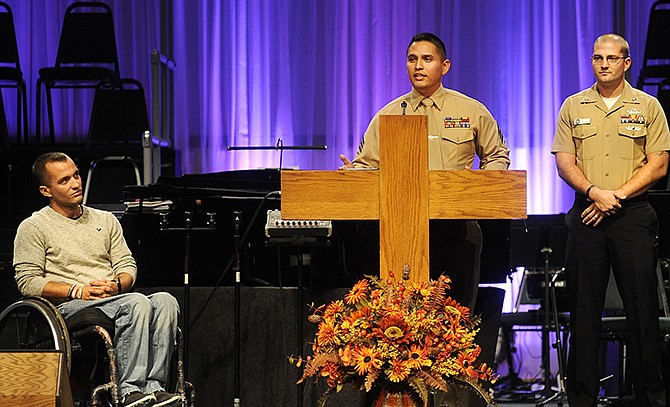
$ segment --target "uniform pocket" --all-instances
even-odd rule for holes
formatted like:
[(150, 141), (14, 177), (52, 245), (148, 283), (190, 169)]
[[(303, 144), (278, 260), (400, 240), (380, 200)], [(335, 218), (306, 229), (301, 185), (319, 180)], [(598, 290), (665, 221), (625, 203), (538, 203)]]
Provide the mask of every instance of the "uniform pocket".
[(638, 124), (623, 124), (618, 126), (618, 131), (619, 135), (618, 140), (618, 151), (621, 158), (630, 160), (635, 159), (640, 159), (644, 155), (647, 130), (645, 126)]
[(598, 127), (594, 125), (590, 125), (584, 126), (580, 125), (575, 127), (572, 132), (573, 140), (575, 144), (578, 159), (583, 160), (588, 160), (592, 159), (596, 156), (597, 150), (595, 135), (597, 135)]
[(441, 130), (440, 139), (441, 158), (444, 168), (457, 169), (469, 168), (472, 164), (472, 158), (475, 154), (474, 131), (470, 128), (449, 128)]
[(472, 129), (468, 128), (454, 128), (452, 129), (447, 129), (443, 130), (441, 136), (444, 141), (448, 141), (453, 143), (458, 144), (469, 142), (474, 139), (474, 135)]

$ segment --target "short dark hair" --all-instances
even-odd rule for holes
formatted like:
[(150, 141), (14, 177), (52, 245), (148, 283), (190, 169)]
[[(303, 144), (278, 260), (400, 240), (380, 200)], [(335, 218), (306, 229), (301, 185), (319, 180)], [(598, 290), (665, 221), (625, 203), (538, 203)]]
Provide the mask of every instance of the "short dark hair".
[(47, 163), (58, 162), (66, 162), (72, 159), (64, 153), (60, 152), (49, 152), (44, 154), (43, 154), (36, 159), (32, 167), (32, 172), (34, 179), (39, 186), (44, 185), (46, 186), (49, 182), (46, 167)]
[(407, 48), (406, 55), (408, 54), (410, 48), (415, 42), (419, 42), (424, 41), (432, 43), (436, 47), (439, 54), (443, 61), (447, 59), (445, 43), (444, 45), (443, 41), (439, 37), (434, 34), (427, 32), (423, 32), (414, 35), (411, 40)]

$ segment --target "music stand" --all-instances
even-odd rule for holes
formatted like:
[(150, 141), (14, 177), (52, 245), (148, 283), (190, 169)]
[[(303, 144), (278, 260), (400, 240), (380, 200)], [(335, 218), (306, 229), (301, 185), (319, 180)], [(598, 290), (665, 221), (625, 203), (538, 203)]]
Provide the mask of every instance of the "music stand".
[(278, 137), (277, 142), (274, 146), (228, 146), (227, 149), (229, 151), (244, 150), (279, 150), (280, 154), (279, 169), (282, 170), (283, 156), (283, 150), (327, 150), (327, 145), (301, 146), (284, 146), (282, 139)]
[[(270, 150), (279, 150), (280, 154), (279, 165), (278, 169), (281, 170), (283, 163), (283, 154), (284, 150), (326, 150), (328, 146), (284, 146), (282, 138), (278, 138), (277, 143), (273, 146), (228, 146), (226, 150), (231, 151)], [(238, 338), (240, 314), (240, 298), (241, 276), (238, 266), (235, 279), (235, 302), (236, 338)], [(235, 407), (239, 406), (240, 396), (240, 364), (239, 357), (240, 353), (238, 339), (236, 340), (237, 345), (236, 359), (235, 401), (234, 404)], [(238, 259), (239, 266), (239, 253), (237, 253)], [(302, 260), (299, 257), (299, 264)], [(299, 399), (302, 404), (302, 397)], [(301, 292), (300, 287), (298, 292)]]
[[(556, 279), (560, 273), (551, 276), (550, 268), (561, 268), (564, 261), (567, 236), (567, 227), (564, 222), (564, 214), (555, 215), (532, 215), (521, 225), (512, 226), (511, 265), (515, 266), (544, 265), (544, 277), (543, 285), (544, 297), (542, 304), (544, 315), (542, 330), (542, 363), (544, 388), (542, 392), (542, 400), (535, 405), (539, 407), (555, 401), (561, 406), (565, 398), (563, 363), (563, 351), (560, 336), (560, 322), (556, 304)], [(551, 346), (549, 338), (553, 322), (557, 336), (555, 346), (558, 350), (559, 371), (557, 377), (559, 391), (555, 394), (551, 388), (550, 355)]]
[[(537, 403), (535, 407), (541, 407), (547, 404), (556, 401), (559, 407), (563, 405), (563, 401), (567, 399), (564, 382), (564, 372), (563, 349), (561, 338), (560, 326), (555, 289), (555, 282), (560, 273), (556, 273), (550, 279), (550, 273), (549, 258), (552, 251), (551, 247), (544, 247), (541, 251), (545, 256), (544, 291), (544, 299), (543, 303), (544, 311), (544, 324), (542, 330), (542, 364), (544, 372), (544, 381), (543, 400)], [(553, 321), (556, 337), (556, 341), (554, 345), (557, 351), (558, 367), (557, 380), (558, 391), (552, 394), (550, 383), (551, 378), (549, 354), (550, 354), (549, 334)]]

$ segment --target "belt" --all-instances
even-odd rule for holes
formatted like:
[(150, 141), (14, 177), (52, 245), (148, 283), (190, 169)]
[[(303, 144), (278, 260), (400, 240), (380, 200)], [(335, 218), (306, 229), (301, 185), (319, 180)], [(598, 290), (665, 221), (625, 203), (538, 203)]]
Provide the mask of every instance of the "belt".
[[(642, 203), (649, 203), (648, 195), (645, 191), (645, 193), (630, 199), (626, 199), (620, 202), (623, 207), (635, 204)], [(575, 205), (583, 206), (587, 206), (592, 202), (586, 199), (586, 195), (576, 192), (574, 201)]]

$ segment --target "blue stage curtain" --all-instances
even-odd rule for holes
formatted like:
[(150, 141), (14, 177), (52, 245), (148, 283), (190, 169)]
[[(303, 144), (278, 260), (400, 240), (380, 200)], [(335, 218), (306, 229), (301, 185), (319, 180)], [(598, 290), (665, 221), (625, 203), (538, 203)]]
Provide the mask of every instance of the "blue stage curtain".
[[(594, 83), (589, 59), (593, 40), (601, 34), (618, 30), (630, 41), (633, 60), (632, 83), (637, 79), (642, 59), (651, 0), (634, 1), (618, 0), (517, 0), (509, 1), (477, 0), (230, 0), (214, 1), (174, 0), (176, 146), (182, 172), (187, 173), (279, 166), (277, 151), (229, 152), (227, 146), (275, 145), (280, 137), (284, 145), (328, 145), (327, 151), (284, 153), (283, 166), (298, 166), (303, 169), (333, 169), (340, 165), (338, 153), (353, 157), (369, 120), (386, 102), (411, 88), (405, 71), (405, 50), (413, 33), (431, 30), (445, 41), (452, 67), (443, 84), (482, 101), (498, 120), (512, 152), (512, 168), (528, 170), (528, 209), (531, 214), (559, 213), (568, 210), (573, 194), (557, 176), (550, 151), (557, 113), (563, 98)], [(22, 61), (29, 88), (31, 113), (34, 118), (34, 88), (39, 67), (53, 65), (63, 16), (68, 0), (9, 0), (15, 15)], [(114, 11), (122, 75), (139, 79), (148, 90), (150, 83), (149, 52), (158, 46), (160, 0), (107, 0)], [(55, 112), (68, 130), (57, 137), (62, 142), (83, 141), (90, 112), (86, 101), (63, 92)], [(10, 122), (14, 115), (11, 96), (5, 91), (5, 104)]]

